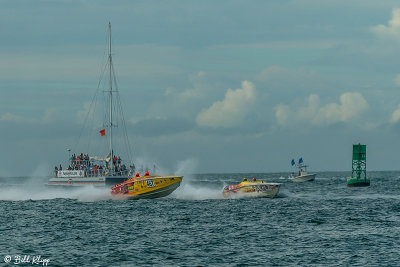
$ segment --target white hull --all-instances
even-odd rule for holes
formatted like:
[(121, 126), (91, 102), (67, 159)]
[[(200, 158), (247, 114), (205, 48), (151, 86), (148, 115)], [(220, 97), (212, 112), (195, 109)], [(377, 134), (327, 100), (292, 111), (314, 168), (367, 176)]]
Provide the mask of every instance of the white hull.
[(99, 186), (105, 187), (105, 177), (94, 177), (90, 178), (82, 177), (83, 178), (72, 177), (71, 178), (65, 177), (61, 178), (57, 177), (53, 177), (55, 178), (50, 178), (47, 185), (54, 186), (69, 186), (67, 187), (76, 186), (84, 186), (88, 185)]
[(124, 176), (101, 176), (99, 177), (54, 177), (50, 178), (47, 184), (47, 185), (52, 186), (74, 187), (81, 186), (85, 186), (89, 185), (98, 187), (102, 187), (114, 185), (118, 184), (132, 177)]
[(316, 174), (306, 174), (298, 176), (297, 176), (289, 179), (292, 181), (295, 182), (301, 182), (314, 181), (316, 176)]
[(244, 197), (247, 198), (275, 198), (279, 191), (279, 188), (276, 189), (270, 189), (265, 191), (259, 192), (240, 193), (237, 196), (240, 198)]

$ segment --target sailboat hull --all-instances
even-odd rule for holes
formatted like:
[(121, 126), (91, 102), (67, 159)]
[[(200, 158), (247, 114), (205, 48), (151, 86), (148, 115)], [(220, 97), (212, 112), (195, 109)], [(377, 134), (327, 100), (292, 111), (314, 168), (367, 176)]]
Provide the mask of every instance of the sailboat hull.
[(92, 186), (99, 187), (112, 186), (121, 183), (132, 177), (124, 176), (103, 176), (99, 177), (51, 177), (46, 185), (53, 186), (75, 187), (84, 186)]

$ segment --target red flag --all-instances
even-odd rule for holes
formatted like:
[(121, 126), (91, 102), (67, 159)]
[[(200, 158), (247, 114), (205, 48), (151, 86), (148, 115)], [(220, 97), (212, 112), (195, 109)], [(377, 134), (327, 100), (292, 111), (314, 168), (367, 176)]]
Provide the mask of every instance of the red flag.
[(101, 136), (105, 136), (105, 129), (103, 129), (99, 131), (101, 135)]

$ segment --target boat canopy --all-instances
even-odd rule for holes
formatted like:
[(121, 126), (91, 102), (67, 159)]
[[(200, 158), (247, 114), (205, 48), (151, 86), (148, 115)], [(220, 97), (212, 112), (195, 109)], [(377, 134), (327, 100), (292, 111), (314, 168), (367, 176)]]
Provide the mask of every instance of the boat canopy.
[(111, 158), (111, 153), (110, 153), (104, 158), (100, 158), (96, 156), (90, 156), (89, 158), (90, 160), (101, 161), (110, 162)]

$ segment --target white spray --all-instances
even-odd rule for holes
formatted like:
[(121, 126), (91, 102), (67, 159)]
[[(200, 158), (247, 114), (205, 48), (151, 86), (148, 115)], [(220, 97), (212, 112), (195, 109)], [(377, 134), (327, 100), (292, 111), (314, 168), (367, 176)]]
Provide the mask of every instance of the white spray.
[(197, 171), (199, 163), (196, 159), (188, 159), (177, 163), (177, 169), (175, 174), (184, 176), (183, 180), (180, 186), (172, 195), (174, 197), (178, 199), (189, 200), (196, 200), (217, 199), (222, 198), (221, 188), (217, 188), (213, 186), (207, 186), (199, 185), (196, 180), (196, 176), (194, 175)]
[(46, 185), (48, 181), (50, 166), (47, 164), (41, 164), (31, 173), (33, 174), (22, 181), (22, 184), (20, 179), (14, 178), (9, 178), (7, 182), (0, 187), (0, 200), (18, 201), (25, 200), (43, 200), (59, 198), (74, 199), (81, 201), (96, 201), (109, 199), (111, 197), (109, 188), (97, 188), (92, 186), (88, 186), (76, 188), (66, 188), (54, 186), (48, 186)]

